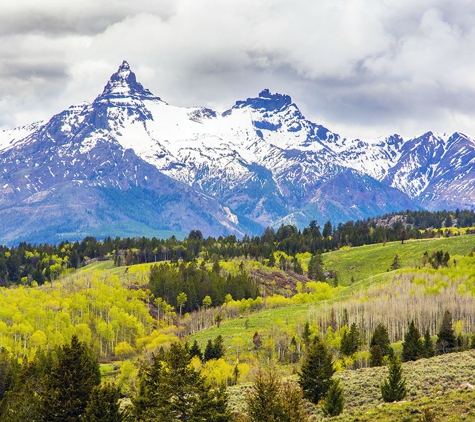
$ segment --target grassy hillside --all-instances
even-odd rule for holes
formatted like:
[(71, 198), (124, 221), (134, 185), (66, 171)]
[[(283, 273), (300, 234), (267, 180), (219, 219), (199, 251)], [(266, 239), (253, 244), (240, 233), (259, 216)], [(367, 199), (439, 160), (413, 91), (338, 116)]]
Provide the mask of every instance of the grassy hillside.
[[(331, 420), (340, 421), (368, 422), (377, 421), (383, 422), (420, 421), (423, 415), (428, 409), (436, 421), (475, 421), (475, 390), (465, 388), (463, 384), (475, 385), (475, 351), (467, 352), (450, 354), (403, 364), (403, 371), (408, 392), (406, 399), (402, 402), (389, 404), (382, 401), (380, 390), (380, 384), (387, 376), (387, 367), (380, 367), (338, 372), (335, 376), (339, 379), (344, 390), (345, 400), (344, 412)], [(246, 393), (249, 389), (249, 385), (242, 385), (230, 388), (231, 405), (233, 409), (242, 409)], [(319, 408), (307, 402), (306, 408), (312, 416), (311, 420), (325, 420)], [(297, 375), (286, 378), (292, 382), (297, 382)]]
[(323, 255), (325, 268), (337, 271), (340, 277), (340, 284), (346, 286), (351, 285), (352, 276), (355, 283), (364, 282), (363, 287), (372, 279), (378, 280), (387, 273), (396, 255), (399, 257), (401, 267), (417, 268), (421, 266), (422, 258), (425, 251), (429, 252), (443, 250), (448, 251), (450, 255), (467, 255), (475, 246), (475, 236), (471, 235), (455, 236), (454, 237), (417, 240), (408, 240), (401, 244), (401, 242), (388, 242), (385, 246), (381, 244), (369, 245), (353, 248), (346, 248)]
[[(436, 271), (429, 268), (421, 269), (423, 255), (425, 251), (431, 252), (439, 250), (448, 251), (451, 256), (459, 260), (461, 256), (469, 254), (475, 246), (475, 236), (468, 235), (446, 238), (425, 240), (407, 241), (403, 244), (396, 242), (345, 249), (324, 254), (323, 259), (325, 268), (335, 270), (339, 273), (341, 284), (345, 288), (333, 292), (329, 300), (286, 306), (273, 309), (265, 309), (260, 312), (244, 315), (239, 318), (222, 322), (221, 327), (214, 326), (193, 336), (202, 345), (219, 334), (223, 336), (227, 345), (231, 345), (237, 342), (242, 344), (243, 349), (252, 348), (252, 336), (256, 331), (265, 336), (280, 330), (289, 333), (301, 333), (303, 326), (307, 321), (316, 324), (321, 317), (328, 317), (331, 308), (337, 310), (358, 308), (363, 302), (369, 307), (374, 300), (374, 308), (385, 308), (391, 292), (396, 293), (396, 286), (401, 290), (397, 298), (392, 298), (393, 302), (413, 301), (415, 296), (428, 303), (433, 296), (426, 296), (427, 292), (440, 293), (444, 290), (451, 290), (447, 287), (443, 289), (436, 277), (415, 287), (418, 293), (414, 289), (412, 281), (414, 274), (430, 278), (432, 274), (446, 274), (450, 278), (465, 277), (465, 273), (457, 275), (452, 261), (452, 269), (441, 269)], [(397, 271), (388, 271), (396, 253), (400, 258), (401, 269)], [(353, 275), (355, 281), (352, 286), (350, 280)], [(411, 315), (403, 316), (405, 322)], [(450, 275), (450, 270), (456, 275)]]
[[(325, 341), (333, 355), (346, 397), (345, 413), (335, 421), (419, 421), (427, 407), (433, 410), (438, 421), (475, 420), (475, 407), (466, 402), (475, 398), (475, 393), (458, 391), (458, 386), (465, 381), (475, 385), (475, 352), (469, 351), (403, 364), (409, 392), (406, 403), (381, 405), (379, 386), (388, 368), (368, 368), (368, 342), (375, 325), (381, 322), (387, 326), (394, 349), (399, 352), (408, 319), (414, 319), (421, 332), (428, 328), (432, 337), (437, 333), (440, 316), (446, 308), (452, 312), (456, 332), (466, 341), (471, 340), (475, 325), (475, 258), (470, 253), (475, 247), (475, 236), (465, 235), (436, 239), (388, 243), (344, 249), (323, 254), (324, 269), (336, 271), (339, 277), (339, 287), (313, 282), (301, 285), (297, 276), (287, 274), (276, 267), (270, 268), (257, 261), (238, 258), (220, 263), (221, 272), (236, 274), (242, 267), (256, 277), (263, 274), (263, 298), (234, 301), (180, 318), (173, 307), (161, 309), (146, 290), (152, 264), (116, 267), (112, 260), (95, 262), (41, 287), (0, 288), (0, 343), (21, 358), (31, 358), (37, 349), (65, 344), (73, 333), (99, 351), (102, 360), (121, 359), (120, 363), (104, 366), (102, 371), (112, 378), (118, 373), (119, 384), (127, 391), (132, 391), (137, 356), (147, 356), (183, 337), (190, 342), (197, 340), (203, 351), (208, 341), (222, 335), (226, 349), (225, 360), (215, 363), (194, 362), (203, 368), (206, 377), (216, 383), (232, 378), (235, 365), (239, 362), (239, 385), (231, 388), (232, 407), (241, 409), (256, 366), (274, 362), (283, 376), (295, 381), (299, 363), (290, 356), (302, 356), (304, 349), (303, 331), (306, 323), (310, 325), (311, 336), (317, 336)], [(350, 358), (340, 359), (339, 347), (342, 334), (353, 321), (361, 330), (362, 350)], [(451, 255), (448, 268), (435, 269), (422, 263), (423, 254), (441, 250)], [(278, 276), (292, 287), (279, 289), (282, 295), (271, 295), (273, 282)], [(194, 323), (207, 320), (196, 328), (208, 327), (186, 339), (186, 332)], [(314, 421), (322, 417), (319, 409), (309, 405)], [(389, 271), (396, 254), (399, 258), (400, 270)], [(253, 338), (257, 332), (262, 344), (257, 352)], [(309, 259), (308, 254), (301, 254), (302, 265), (305, 269)], [(216, 315), (222, 317), (221, 326), (213, 325)], [(301, 293), (293, 295), (297, 286)]]

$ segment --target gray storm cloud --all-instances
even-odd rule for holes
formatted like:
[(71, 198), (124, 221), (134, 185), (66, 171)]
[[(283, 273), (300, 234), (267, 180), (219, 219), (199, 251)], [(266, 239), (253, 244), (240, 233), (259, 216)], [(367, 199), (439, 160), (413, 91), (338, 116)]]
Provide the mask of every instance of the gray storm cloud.
[(428, 130), (447, 132), (458, 130), (475, 136), (475, 60), (475, 4), (470, 0), (440, 1), (323, 0), (318, 2), (303, 0), (239, 0), (117, 1), (63, 1), (32, 0), (0, 5), (0, 127), (11, 127), (46, 118), (72, 104), (94, 99), (123, 59), (128, 60), (141, 83), (171, 104), (186, 106), (202, 105), (224, 110), (240, 99), (255, 95), (264, 88), (291, 95), (307, 117), (344, 135), (366, 137), (392, 134), (415, 135)]

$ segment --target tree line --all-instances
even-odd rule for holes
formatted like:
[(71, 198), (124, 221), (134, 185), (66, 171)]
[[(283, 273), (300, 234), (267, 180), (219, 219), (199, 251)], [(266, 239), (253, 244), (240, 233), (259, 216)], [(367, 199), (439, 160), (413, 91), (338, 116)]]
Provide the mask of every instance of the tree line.
[(422, 211), (409, 211), (385, 215), (377, 218), (341, 223), (335, 226), (328, 220), (321, 228), (316, 221), (310, 222), (309, 226), (301, 230), (291, 225), (282, 225), (278, 228), (267, 228), (261, 236), (250, 237), (246, 235), (240, 240), (233, 235), (216, 238), (212, 237), (205, 238), (200, 230), (192, 230), (186, 238), (180, 240), (173, 236), (169, 239), (147, 238), (115, 238), (107, 237), (101, 241), (91, 236), (73, 243), (65, 241), (55, 245), (44, 244), (34, 245), (24, 242), (12, 247), (0, 246), (0, 286), (19, 284), (30, 285), (35, 282), (40, 285), (54, 280), (66, 271), (86, 265), (94, 260), (111, 259), (117, 266), (166, 261), (176, 262), (183, 261), (190, 262), (199, 257), (208, 261), (241, 257), (272, 260), (274, 251), (281, 251), (290, 256), (300, 253), (309, 252), (313, 254), (334, 250), (348, 245), (357, 246), (416, 238), (427, 238), (443, 235), (451, 235), (449, 228), (473, 227), (475, 223), (475, 212), (471, 210), (456, 210), (455, 212), (443, 211), (434, 212)]

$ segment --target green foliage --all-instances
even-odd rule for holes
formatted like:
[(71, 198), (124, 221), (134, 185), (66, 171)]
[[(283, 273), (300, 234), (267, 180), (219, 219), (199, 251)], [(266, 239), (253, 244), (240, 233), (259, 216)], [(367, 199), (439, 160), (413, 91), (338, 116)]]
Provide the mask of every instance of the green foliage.
[(100, 374), (98, 361), (86, 344), (79, 342), (76, 336), (73, 336), (71, 340), (71, 346), (66, 345), (62, 347), (58, 362), (53, 366), (51, 373), (47, 377), (45, 381), (45, 391), (42, 397), (41, 404), (42, 413), (46, 420), (53, 422), (75, 422), (79, 420), (84, 413), (89, 398), (94, 387), (100, 383)]
[(227, 274), (223, 272), (216, 272), (203, 266), (198, 266), (195, 262), (187, 263), (183, 262), (178, 265), (163, 264), (153, 265), (150, 270), (149, 287), (153, 295), (176, 307), (181, 311), (190, 312), (200, 309), (201, 307), (208, 308), (212, 305), (216, 306), (224, 304), (228, 295), (237, 300), (245, 298), (256, 298), (258, 294), (258, 289), (254, 280), (245, 272), (239, 272), (235, 274)]
[(440, 354), (449, 353), (455, 350), (457, 344), (454, 330), (452, 324), (452, 317), (450, 311), (446, 310), (444, 314), (443, 318), (438, 334), (438, 338), (436, 344), (437, 352)]
[(182, 313), (182, 309), (185, 304), (186, 304), (187, 300), (187, 296), (184, 292), (180, 292), (182, 293), (178, 294), (176, 301), (179, 308), (179, 312), (181, 316)]
[(265, 422), (269, 421), (294, 422), (303, 422), (309, 419), (302, 405), (302, 391), (296, 386), (289, 383), (283, 384), (279, 376), (275, 367), (271, 367), (264, 371), (260, 367), (256, 374), (251, 392), (246, 397), (247, 416), (243, 419), (248, 422)]
[(171, 422), (177, 420), (203, 422), (207, 421), (214, 422), (223, 422), (233, 420), (226, 406), (227, 397), (222, 389), (212, 389), (205, 382), (199, 371), (195, 370), (190, 364), (190, 356), (186, 347), (178, 343), (173, 343), (168, 352), (164, 353), (162, 362), (159, 356), (153, 356), (151, 364), (143, 366), (140, 380), (138, 393), (132, 400), (133, 405), (132, 414), (140, 421), (152, 421), (159, 420), (165, 422)]
[(381, 348), (378, 344), (376, 344), (370, 347), (370, 366), (373, 367), (382, 366), (384, 361), (384, 357)]
[(343, 333), (341, 340), (340, 352), (345, 356), (351, 356), (359, 350), (360, 346), (360, 333), (356, 323), (352, 323), (351, 327), (349, 332), (345, 331)]
[(223, 339), (221, 335), (219, 335), (214, 339), (213, 343), (209, 340), (205, 349), (203, 360), (204, 362), (208, 361), (212, 359), (219, 359), (224, 356), (225, 352), (224, 343)]
[(379, 323), (375, 328), (370, 342), (370, 346), (378, 345), (380, 348), (383, 355), (388, 355), (392, 353), (392, 348), (391, 350), (390, 343), (389, 334), (386, 326), (381, 323)]
[(333, 367), (332, 357), (323, 341), (318, 341), (310, 346), (306, 357), (298, 374), (299, 378), (299, 383), (303, 391), (303, 396), (313, 403), (316, 404), (325, 396), (331, 384), (333, 375), (335, 371)]
[(0, 405), (0, 422), (42, 422), (45, 420), (40, 409), (40, 398), (28, 379), (21, 386), (19, 385), (14, 389), (7, 392)]
[(317, 253), (312, 256), (308, 265), (308, 278), (319, 281), (323, 282), (327, 281), (323, 270), (323, 262), (321, 254)]
[(329, 389), (325, 400), (322, 406), (322, 410), (324, 415), (332, 417), (338, 415), (343, 412), (344, 402), (343, 389), (341, 388), (339, 380), (333, 380)]
[(390, 402), (399, 401), (405, 398), (407, 392), (406, 387), (406, 382), (402, 375), (402, 367), (400, 361), (395, 355), (390, 361), (388, 368), (389, 372), (388, 378), (381, 383), (381, 391), (382, 397), (385, 402)]
[(310, 328), (309, 322), (307, 321), (306, 320), (304, 327), (303, 334), (302, 332), (302, 337), (304, 341), (307, 346), (309, 345), (311, 333)]
[(424, 336), (424, 357), (429, 358), (435, 356), (435, 347), (429, 332), (429, 329), (426, 329)]
[(196, 356), (197, 357), (201, 360), (203, 360), (203, 354), (198, 344), (197, 340), (194, 340), (193, 344), (189, 350), (190, 356), (192, 358)]
[(124, 419), (124, 415), (120, 410), (120, 405), (119, 400), (120, 396), (118, 388), (111, 384), (107, 383), (102, 386), (98, 386), (94, 387), (91, 393), (85, 412), (81, 421), (88, 422), (122, 422)]
[(419, 331), (415, 325), (413, 319), (408, 325), (408, 330), (404, 337), (404, 341), (402, 344), (402, 358), (403, 362), (412, 361), (422, 358), (425, 354), (424, 345), (421, 340), (421, 336)]

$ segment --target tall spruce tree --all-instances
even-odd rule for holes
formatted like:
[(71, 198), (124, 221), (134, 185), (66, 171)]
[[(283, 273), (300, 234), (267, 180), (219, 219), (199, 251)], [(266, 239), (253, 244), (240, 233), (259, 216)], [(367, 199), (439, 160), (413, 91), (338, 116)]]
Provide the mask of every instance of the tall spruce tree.
[(343, 412), (344, 403), (343, 390), (340, 385), (339, 380), (333, 380), (329, 389), (325, 400), (323, 404), (322, 409), (324, 415), (332, 417), (338, 415)]
[(430, 335), (429, 329), (426, 329), (424, 336), (424, 357), (429, 358), (435, 356), (435, 351), (434, 344)]
[(316, 404), (325, 396), (331, 384), (333, 375), (335, 371), (333, 367), (332, 357), (324, 343), (321, 341), (317, 341), (316, 343), (312, 344), (302, 365), (301, 370), (298, 374), (299, 378), (299, 383), (302, 388), (304, 397), (313, 403)]
[(408, 330), (404, 337), (404, 341), (402, 344), (402, 360), (405, 362), (410, 361), (414, 361), (424, 357), (424, 349), (420, 333), (412, 319), (408, 326)]
[(99, 366), (97, 358), (85, 343), (79, 341), (75, 334), (71, 340), (71, 345), (63, 345), (58, 361), (53, 367), (51, 373), (45, 380), (46, 388), (41, 399), (41, 410), (45, 420), (52, 422), (76, 422), (80, 420), (84, 412), (91, 393), (94, 387), (100, 384), (100, 375)]
[(370, 341), (370, 348), (377, 345), (380, 347), (383, 356), (392, 356), (393, 350), (391, 347), (388, 330), (387, 330), (386, 326), (380, 323), (376, 326)]
[(380, 346), (376, 344), (370, 348), (370, 366), (373, 367), (382, 366), (384, 361), (384, 357), (381, 350)]
[(196, 340), (194, 340), (194, 342), (189, 351), (191, 357), (197, 356), (200, 360), (203, 360), (203, 355), (201, 350)]
[(390, 361), (388, 368), (389, 372), (388, 378), (381, 383), (381, 391), (382, 397), (385, 402), (390, 402), (399, 401), (405, 398), (407, 392), (405, 382), (405, 378), (402, 377), (402, 368), (400, 360), (397, 356), (393, 356)]
[(447, 309), (444, 314), (443, 318), (438, 334), (438, 338), (436, 344), (437, 352), (440, 354), (449, 353), (455, 350), (457, 343), (454, 330), (452, 324), (452, 317), (450, 312)]

